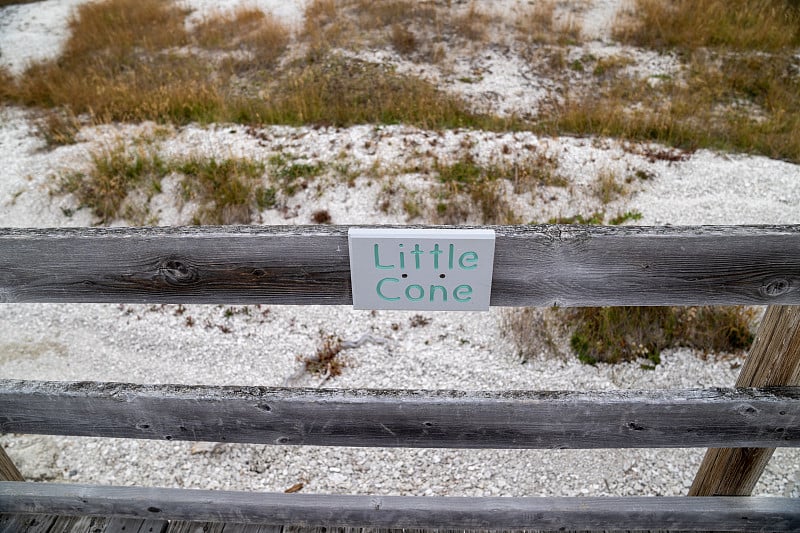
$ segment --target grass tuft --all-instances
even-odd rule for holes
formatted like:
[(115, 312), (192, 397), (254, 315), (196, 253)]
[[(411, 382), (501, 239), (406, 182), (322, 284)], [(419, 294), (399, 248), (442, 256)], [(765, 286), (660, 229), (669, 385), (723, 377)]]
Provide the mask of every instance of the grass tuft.
[(482, 224), (513, 224), (521, 222), (507, 198), (506, 184), (510, 185), (516, 193), (535, 191), (539, 187), (565, 187), (569, 182), (557, 172), (558, 164), (557, 159), (542, 153), (537, 153), (525, 159), (511, 163), (493, 163), (484, 165), (478, 162), (471, 153), (465, 153), (456, 161), (448, 163), (436, 161), (433, 169), (438, 175), (441, 186), (438, 191), (438, 200), (436, 204), (436, 217), (440, 223), (455, 224), (464, 223), (476, 211)]
[(73, 144), (76, 142), (76, 137), (81, 127), (80, 120), (67, 110), (48, 109), (44, 111), (35, 121), (35, 125), (38, 135), (45, 141), (47, 148)]
[(184, 198), (199, 201), (200, 207), (193, 220), (197, 224), (212, 224), (216, 225), (247, 224), (251, 222), (254, 214), (269, 202), (270, 194), (269, 190), (263, 187), (262, 182), (265, 166), (261, 163), (246, 159), (227, 158), (220, 161), (212, 158), (196, 157), (172, 163), (173, 169), (183, 175), (182, 186)]
[(168, 164), (147, 146), (137, 146), (130, 149), (120, 142), (114, 146), (91, 154), (91, 168), (87, 173), (77, 172), (69, 173), (60, 180), (58, 192), (75, 194), (80, 207), (88, 207), (102, 225), (111, 222), (120, 216), (124, 201), (133, 190), (157, 191), (161, 180), (169, 171)]
[(289, 41), (289, 30), (273, 16), (255, 8), (241, 7), (229, 13), (217, 13), (205, 19), (194, 29), (193, 34), (199, 45), (210, 50), (245, 51), (250, 55), (249, 59), (237, 61), (239, 68), (247, 67), (252, 68), (256, 67), (267, 68), (273, 65), (286, 49)]
[(122, 218), (132, 219), (136, 222), (146, 219), (147, 201), (162, 190), (161, 182), (165, 176), (175, 173), (181, 176), (180, 183), (184, 199), (198, 203), (194, 219), (195, 224), (249, 224), (256, 212), (275, 206), (276, 190), (264, 184), (265, 164), (247, 159), (230, 158), (221, 160), (199, 156), (175, 159), (163, 159), (150, 143), (139, 141), (130, 146), (119, 143), (110, 148), (93, 153), (90, 157), (90, 169), (86, 172), (75, 172), (64, 175), (59, 181), (57, 192), (75, 194), (80, 207), (89, 207), (100, 224), (106, 224)]
[(747, 349), (753, 341), (752, 325), (755, 318), (755, 309), (746, 307), (628, 307), (583, 308), (562, 311), (566, 319), (576, 324), (569, 343), (579, 359), (586, 364), (601, 362), (614, 363), (645, 358), (656, 364), (660, 361), (660, 352), (667, 347), (685, 346), (701, 350), (717, 352), (736, 352)]
[(500, 327), (502, 334), (510, 339), (516, 348), (518, 356), (527, 361), (541, 355), (549, 356), (560, 355), (559, 340), (563, 326), (558, 314), (558, 310), (553, 308), (543, 308), (525, 307), (521, 308), (507, 308), (502, 311)]
[(562, 45), (575, 44), (581, 41), (581, 35), (582, 31), (579, 23), (571, 17), (564, 21), (558, 21), (556, 17), (557, 2), (553, 0), (542, 0), (533, 3), (522, 13), (517, 24), (517, 34), (520, 41), (541, 44), (555, 44)]

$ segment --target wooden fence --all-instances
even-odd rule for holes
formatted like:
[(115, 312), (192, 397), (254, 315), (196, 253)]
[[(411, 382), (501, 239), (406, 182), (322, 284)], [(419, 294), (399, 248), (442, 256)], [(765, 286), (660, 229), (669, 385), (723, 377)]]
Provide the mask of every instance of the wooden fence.
[[(25, 483), (1, 449), (0, 511), (256, 523), (366, 527), (575, 530), (675, 529), (689, 531), (800, 531), (800, 500), (775, 497), (732, 497), (750, 494), (775, 447), (800, 447), (800, 307), (800, 233), (800, 226), (620, 228), (555, 226), (497, 227), (491, 305), (530, 306), (765, 304), (769, 307), (735, 387), (724, 389), (653, 391), (502, 392), (327, 390), (0, 380), (0, 432), (296, 445), (485, 448), (559, 448), (710, 447), (688, 498), (439, 498), (273, 494)], [(4, 302), (44, 302), (350, 304), (351, 298), (347, 227), (237, 227), (233, 228), (0, 230), (0, 299)]]

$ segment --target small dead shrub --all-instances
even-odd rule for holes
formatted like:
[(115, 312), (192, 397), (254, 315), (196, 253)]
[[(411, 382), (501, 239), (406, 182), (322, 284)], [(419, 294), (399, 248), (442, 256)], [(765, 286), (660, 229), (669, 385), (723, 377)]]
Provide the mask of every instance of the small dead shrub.
[(311, 219), (314, 224), (329, 224), (333, 221), (329, 211), (326, 209), (320, 209), (314, 211), (311, 216)]
[(559, 347), (559, 339), (563, 334), (558, 312), (551, 308), (539, 308), (526, 307), (504, 309), (501, 315), (501, 330), (504, 336), (509, 337), (517, 350), (517, 354), (525, 361), (532, 359), (540, 355), (563, 357), (563, 353)]
[(418, 48), (418, 42), (413, 32), (398, 24), (392, 27), (390, 42), (397, 52), (404, 55), (409, 55), (415, 52)]
[(0, 65), (0, 102), (4, 102), (10, 100), (15, 93), (15, 80), (10, 71), (4, 66)]
[(326, 380), (331, 377), (337, 376), (341, 374), (344, 363), (337, 357), (343, 349), (341, 339), (335, 336), (322, 334), (315, 355), (303, 358), (304, 367), (308, 372), (316, 375), (320, 375)]

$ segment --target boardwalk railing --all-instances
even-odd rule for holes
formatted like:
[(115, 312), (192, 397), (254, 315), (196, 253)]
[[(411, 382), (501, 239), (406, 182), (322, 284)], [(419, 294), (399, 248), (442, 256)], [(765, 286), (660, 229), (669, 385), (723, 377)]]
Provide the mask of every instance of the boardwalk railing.
[[(732, 497), (749, 494), (776, 447), (800, 447), (800, 311), (800, 226), (667, 228), (517, 226), (497, 227), (491, 305), (530, 306), (765, 304), (770, 305), (736, 386), (725, 390), (504, 392), (328, 390), (0, 380), (0, 432), (296, 445), (485, 448), (550, 448), (711, 447), (688, 498), (443, 498), (269, 494), (128, 487), (98, 487), (24, 482), (0, 449), (0, 507), (1, 512), (131, 517), (232, 522), (363, 527), (574, 530), (673, 529), (687, 531), (800, 531), (800, 501), (786, 497)], [(352, 302), (346, 227), (246, 227), (236, 228), (0, 230), (0, 299), (4, 302), (138, 302), (175, 303), (348, 304)]]

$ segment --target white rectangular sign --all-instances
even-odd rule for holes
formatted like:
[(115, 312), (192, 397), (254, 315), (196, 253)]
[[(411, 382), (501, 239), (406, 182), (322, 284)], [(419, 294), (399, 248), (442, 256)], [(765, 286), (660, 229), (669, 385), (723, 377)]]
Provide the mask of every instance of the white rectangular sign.
[(478, 229), (408, 229), (350, 228), (348, 236), (354, 309), (364, 309), (488, 311), (491, 291), (495, 237), (494, 230)]

